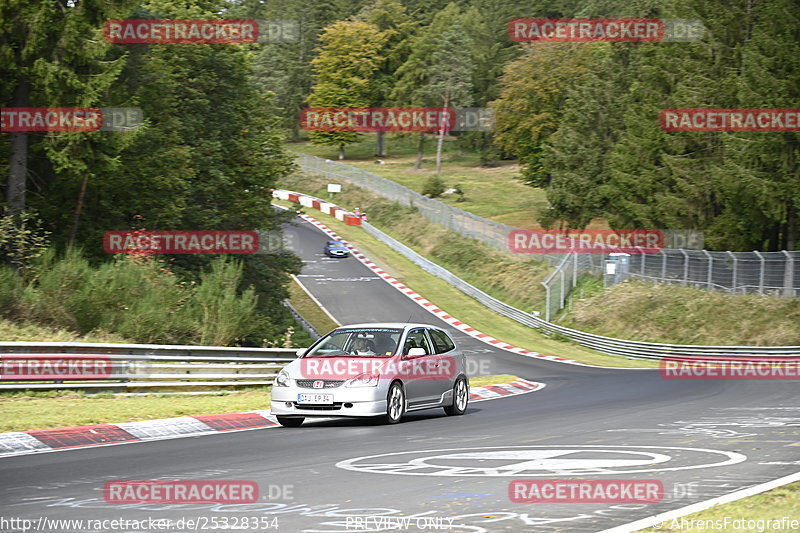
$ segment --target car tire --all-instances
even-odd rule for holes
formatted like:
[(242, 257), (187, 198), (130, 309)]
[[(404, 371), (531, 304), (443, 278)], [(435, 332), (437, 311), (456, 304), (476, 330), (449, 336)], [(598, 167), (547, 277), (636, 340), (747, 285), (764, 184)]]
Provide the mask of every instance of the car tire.
[(385, 424), (395, 424), (399, 422), (405, 412), (405, 392), (400, 382), (394, 382), (391, 385), (387, 394), (387, 412), (382, 418)]
[(281, 426), (286, 427), (300, 427), (304, 421), (304, 417), (296, 417), (276, 416), (278, 422)]
[(454, 416), (458, 416), (463, 415), (466, 411), (469, 399), (469, 392), (467, 382), (465, 378), (459, 376), (453, 387), (453, 404), (449, 406), (445, 406), (444, 410), (447, 415)]

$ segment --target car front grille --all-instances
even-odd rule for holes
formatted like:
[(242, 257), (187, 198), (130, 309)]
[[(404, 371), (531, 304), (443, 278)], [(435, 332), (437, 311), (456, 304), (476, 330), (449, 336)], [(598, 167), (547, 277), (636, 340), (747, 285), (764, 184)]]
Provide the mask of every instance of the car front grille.
[[(335, 388), (341, 386), (344, 382), (344, 380), (322, 380), (324, 389)], [(313, 389), (313, 385), (314, 381), (319, 381), (319, 380), (307, 379), (297, 379), (296, 382), (298, 387), (304, 388)]]
[(342, 406), (342, 402), (338, 402), (333, 404), (301, 404), (294, 401), (294, 407), (300, 409), (305, 410), (328, 411), (332, 411), (341, 410)]

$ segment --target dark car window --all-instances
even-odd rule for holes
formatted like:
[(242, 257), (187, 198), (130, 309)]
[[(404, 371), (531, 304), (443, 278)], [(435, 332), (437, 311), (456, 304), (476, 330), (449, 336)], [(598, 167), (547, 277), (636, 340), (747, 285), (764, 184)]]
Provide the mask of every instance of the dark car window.
[(430, 354), (434, 353), (432, 350), (427, 337), (426, 337), (424, 328), (417, 328), (409, 331), (403, 350), (403, 354), (408, 354), (410, 349), (416, 347), (424, 348), (426, 354)]
[(456, 348), (453, 342), (445, 332), (440, 330), (432, 328), (428, 330), (435, 347), (435, 353), (439, 354), (447, 352)]
[(353, 355), (356, 338), (362, 338), (366, 340), (369, 348), (370, 355), (385, 357), (394, 355), (402, 333), (402, 329), (392, 328), (339, 328), (331, 332), (315, 344), (303, 357), (323, 357)]

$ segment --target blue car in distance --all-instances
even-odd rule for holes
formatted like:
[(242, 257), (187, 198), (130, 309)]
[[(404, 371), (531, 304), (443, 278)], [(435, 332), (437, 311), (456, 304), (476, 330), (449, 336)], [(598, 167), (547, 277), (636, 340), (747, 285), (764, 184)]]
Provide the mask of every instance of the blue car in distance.
[(349, 250), (344, 243), (335, 240), (327, 241), (324, 249), (324, 253), (330, 257), (334, 258), (337, 257), (349, 257), (350, 253)]

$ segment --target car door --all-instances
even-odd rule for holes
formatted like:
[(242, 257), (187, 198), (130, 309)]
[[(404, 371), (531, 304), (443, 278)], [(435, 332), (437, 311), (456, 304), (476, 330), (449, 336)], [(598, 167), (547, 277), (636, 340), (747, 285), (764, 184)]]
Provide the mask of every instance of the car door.
[(435, 381), (438, 398), (446, 392), (452, 390), (456, 378), (459, 373), (460, 363), (455, 345), (446, 333), (436, 328), (428, 328), (427, 332), (429, 336), (437, 358), (437, 373)]
[[(435, 375), (432, 371), (439, 359), (435, 354), (429, 338), (424, 328), (414, 328), (408, 331), (402, 350), (401, 359), (406, 369), (402, 373), (408, 404), (410, 408), (434, 402), (439, 398), (440, 393), (436, 394), (440, 387), (436, 382)], [(425, 354), (417, 355), (408, 354), (412, 348), (423, 349)]]

